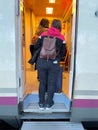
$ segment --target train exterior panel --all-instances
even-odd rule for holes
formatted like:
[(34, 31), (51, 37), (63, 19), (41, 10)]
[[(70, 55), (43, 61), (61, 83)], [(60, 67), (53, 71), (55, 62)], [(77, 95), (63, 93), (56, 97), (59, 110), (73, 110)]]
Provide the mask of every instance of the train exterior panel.
[(93, 0), (79, 0), (78, 4), (78, 8), (77, 13), (78, 11), (77, 22), (77, 28), (76, 51), (76, 55), (75, 70), (74, 89), (73, 95), (74, 95), (72, 111), (72, 119), (75, 120), (80, 121), (78, 120), (87, 121), (94, 120), (98, 121), (98, 115), (96, 114), (98, 110), (98, 57), (97, 59), (98, 51), (98, 25), (97, 27), (98, 22), (98, 18), (95, 14), (96, 11), (98, 11), (98, 2), (97, 0), (91, 1)]
[(21, 57), (19, 56), (20, 52), (19, 43), (19, 38), (20, 33), (18, 32), (19, 30), (19, 20), (18, 15), (17, 17), (18, 12), (17, 8), (18, 2), (17, 0), (11, 0), (13, 1), (7, 0), (1, 0), (0, 3), (0, 45), (1, 43), (0, 50), (1, 48), (0, 55), (0, 120), (3, 120), (14, 126), (19, 126), (18, 119), (19, 121), (19, 105), (18, 107), (19, 101), (19, 90), (21, 86), (20, 87), (19, 80), (21, 75), (20, 72), (20, 59)]

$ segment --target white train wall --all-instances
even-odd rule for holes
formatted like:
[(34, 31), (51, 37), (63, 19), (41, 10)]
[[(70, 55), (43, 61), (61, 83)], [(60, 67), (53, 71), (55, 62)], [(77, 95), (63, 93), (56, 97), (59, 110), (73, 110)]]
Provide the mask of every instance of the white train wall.
[[(0, 54), (0, 119), (9, 120), (10, 120), (10, 124), (11, 122), (14, 126), (17, 125), (18, 125), (16, 120), (19, 119), (19, 110), (18, 106), (20, 97), (20, 89), (22, 88), (20, 82), (22, 69), (21, 68), (21, 56), (20, 35), (20, 23), (18, 5), (18, 0), (0, 0), (0, 51), (1, 49)], [(13, 124), (12, 121), (15, 121)]]
[(77, 22), (76, 24), (77, 28), (76, 33), (76, 38), (75, 45), (76, 43), (75, 58), (75, 66), (74, 85), (72, 109), (72, 120), (90, 121), (92, 120), (95, 121), (95, 120), (98, 121), (98, 114), (96, 114), (98, 111), (98, 16), (95, 15), (97, 10), (97, 14), (98, 12), (98, 0), (78, 0), (77, 18)]

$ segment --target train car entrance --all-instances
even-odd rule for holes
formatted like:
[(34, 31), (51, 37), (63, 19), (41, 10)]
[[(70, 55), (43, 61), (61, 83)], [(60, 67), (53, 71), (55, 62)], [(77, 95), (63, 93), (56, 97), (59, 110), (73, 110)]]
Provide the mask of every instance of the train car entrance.
[[(98, 0), (89, 0), (89, 5), (87, 0), (56, 0), (55, 5), (54, 3), (50, 4), (45, 0), (11, 0), (0, 0), (0, 28), (1, 29), (0, 36), (1, 49), (0, 54), (0, 119), (12, 125), (13, 127), (20, 128), (22, 122), (23, 125), (22, 130), (29, 129), (27, 128), (34, 129), (46, 129), (47, 121), (51, 121), (48, 126), (54, 125), (49, 129), (54, 129), (54, 126), (58, 126), (57, 129), (61, 129), (61, 126), (69, 130), (71, 123), (74, 130), (72, 122), (81, 122), (86, 125), (92, 125), (98, 129), (98, 115), (96, 114), (98, 111), (98, 62), (98, 57), (97, 59), (98, 51), (98, 40), (97, 36), (98, 28)], [(54, 105), (53, 109), (40, 111), (38, 107), (38, 88), (39, 82), (37, 78), (37, 72), (34, 68), (34, 65), (30, 65), (27, 61), (31, 58), (30, 49), (31, 40), (34, 35), (39, 22), (43, 17), (48, 18), (50, 22), (55, 18), (59, 18), (62, 22), (62, 32), (66, 39), (67, 48), (67, 52), (65, 60), (61, 61), (60, 64), (62, 71), (62, 78), (61, 91), (56, 91), (54, 97)], [(45, 10), (42, 10), (47, 6), (53, 6), (54, 10), (54, 15), (46, 15)], [(66, 119), (69, 124), (62, 124)], [(41, 128), (37, 125), (40, 123)], [(41, 123), (38, 121), (42, 121), (45, 123)], [(60, 121), (61, 123), (56, 122), (56, 121)], [(77, 11), (77, 16), (75, 15)], [(23, 121), (28, 121), (24, 123)]]
[[(43, 12), (43, 8), (50, 5), (49, 4), (49, 3), (44, 0), (42, 0), (38, 3), (37, 4), (36, 0), (32, 0), (32, 2), (29, 0), (28, 1), (24, 0), (25, 1), (21, 1), (24, 3), (23, 7), (21, 11), (21, 28), (22, 48), (22, 66), (23, 70), (22, 73), (24, 78), (21, 81), (23, 85), (20, 90), (21, 92), (21, 89), (23, 93), (20, 96), (20, 98), (23, 103), (23, 112), (44, 113), (42, 112), (47, 113), (46, 111), (40, 111), (38, 105), (38, 92), (39, 82), (37, 78), (37, 70), (35, 70), (35, 65), (30, 65), (28, 62), (31, 56), (30, 52), (30, 48), (31, 40), (34, 35), (39, 23), (39, 22), (43, 17), (48, 18), (50, 23), (51, 23), (52, 19), (57, 18), (61, 20), (62, 22), (62, 33), (65, 37), (67, 46), (67, 52), (65, 57), (63, 61), (60, 62), (60, 64), (62, 71), (62, 78), (61, 91), (57, 92), (55, 92), (54, 99), (55, 104), (53, 109), (47, 112), (54, 113), (61, 113), (70, 112), (71, 103), (72, 99), (72, 93), (73, 87), (72, 89), (73, 79), (74, 59), (74, 48), (75, 42), (74, 44), (75, 38), (75, 32), (76, 12), (76, 1), (74, 0), (68, 0), (66, 3), (66, 0), (56, 1), (56, 3), (54, 5), (52, 2), (51, 6), (54, 6), (54, 14), (52, 15), (48, 15)], [(58, 12), (58, 10), (59, 9), (62, 11)]]

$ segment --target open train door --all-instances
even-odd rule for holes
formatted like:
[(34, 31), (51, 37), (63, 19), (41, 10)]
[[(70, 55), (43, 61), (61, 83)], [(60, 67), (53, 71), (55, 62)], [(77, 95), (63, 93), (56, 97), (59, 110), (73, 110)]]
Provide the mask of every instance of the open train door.
[(20, 0), (20, 7), (19, 5), (20, 9), (20, 39), (21, 53), (21, 61), (20, 59), (21, 63), (21, 82), (20, 93), (20, 97), (23, 101), (23, 98), (25, 90), (25, 84), (26, 80), (25, 75), (25, 57), (24, 59), (25, 55), (25, 47), (26, 49), (25, 44), (25, 27), (24, 23), (25, 25), (24, 14), (24, 9), (23, 0)]
[(16, 49), (17, 55), (18, 71), (17, 69), (19, 76), (19, 77), (18, 81), (19, 79), (18, 83), (19, 81), (18, 95), (19, 101), (22, 101), (23, 99), (23, 97), (25, 89), (24, 85), (25, 83), (25, 62), (24, 58), (25, 54), (25, 35), (24, 20), (24, 13), (23, 0), (17, 0), (16, 3), (16, 39), (17, 45)]
[(71, 52), (71, 56), (70, 63), (71, 63), (70, 66), (70, 70), (69, 74), (70, 72), (69, 76), (70, 74), (69, 81), (69, 98), (71, 99), (72, 98), (73, 90), (73, 86), (74, 80), (73, 82), (74, 78), (74, 67), (75, 53), (75, 47), (76, 33), (76, 7), (77, 9), (76, 5), (78, 5), (77, 2), (77, 0), (73, 0), (72, 9), (72, 29), (71, 42), (71, 49), (70, 47)]
[[(66, 83), (61, 86), (63, 86), (63, 90), (62, 94), (55, 94), (54, 98), (55, 102), (57, 102), (57, 104), (55, 104), (54, 110), (53, 108), (50, 112), (51, 113), (52, 113), (48, 118), (54, 118), (54, 114), (52, 114), (56, 112), (60, 114), (61, 113), (62, 113), (61, 116), (63, 118), (67, 118), (69, 116), (68, 113), (70, 113), (71, 107), (72, 96), (73, 84), (74, 67), (74, 58), (75, 42), (75, 38), (76, 22), (76, 2), (78, 1), (74, 0), (72, 2), (71, 0), (71, 5), (69, 9), (68, 10), (68, 14), (67, 12), (68, 19), (66, 19), (66, 15), (62, 21), (64, 20), (64, 21), (68, 20), (67, 21), (70, 25), (70, 36), (69, 41), (71, 46), (70, 47), (71, 56), (70, 61), (70, 67), (68, 72), (67, 72), (69, 77), (68, 82), (67, 80), (68, 84), (67, 86)], [(26, 95), (23, 101), (23, 112), (25, 113), (29, 112), (28, 113), (32, 112), (33, 113), (37, 113), (36, 115), (40, 113), (39, 107), (38, 104), (38, 90), (35, 94), (35, 91), (30, 91), (29, 94)], [(34, 18), (31, 14), (30, 10), (28, 9), (26, 13), (26, 9), (25, 12), (25, 17), (26, 39), (27, 40), (26, 43), (27, 44), (29, 43), (30, 45), (30, 37), (31, 23), (30, 25), (32, 18), (34, 23)], [(26, 54), (27, 56), (29, 52), (29, 48), (28, 50), (29, 45), (27, 45), (26, 50), (27, 48), (26, 52)], [(28, 64), (27, 61), (28, 57), (26, 57), (26, 64)], [(71, 20), (71, 23), (69, 23), (69, 16)], [(63, 76), (63, 80), (66, 80), (67, 78), (64, 79), (64, 74)], [(27, 65), (26, 71), (29, 67)], [(39, 118), (43, 117), (42, 113), (41, 116)], [(67, 73), (65, 72), (65, 70), (63, 74)], [(29, 35), (27, 34), (29, 31)], [(31, 78), (30, 76), (29, 74), (29, 78)], [(30, 87), (28, 86), (27, 86), (28, 88)], [(65, 91), (68, 90), (68, 92)], [(35, 117), (36, 116), (32, 117), (35, 118)], [(32, 77), (34, 78), (33, 75)], [(32, 87), (33, 89), (33, 84)], [(46, 118), (45, 115), (44, 117)], [(70, 15), (69, 13), (70, 11)], [(66, 114), (64, 114), (65, 112)], [(32, 118), (31, 116), (30, 118)], [(35, 87), (35, 84), (34, 85)], [(66, 116), (67, 114), (67, 117)], [(36, 117), (37, 119), (37, 116)], [(55, 117), (56, 119), (56, 116)]]

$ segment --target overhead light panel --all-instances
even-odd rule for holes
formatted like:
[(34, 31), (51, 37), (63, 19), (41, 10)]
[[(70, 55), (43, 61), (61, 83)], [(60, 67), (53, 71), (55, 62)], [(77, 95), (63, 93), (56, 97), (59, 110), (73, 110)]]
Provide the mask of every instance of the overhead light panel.
[(55, 0), (49, 0), (49, 3), (55, 3)]
[(53, 8), (47, 7), (46, 10), (46, 14), (53, 14)]

